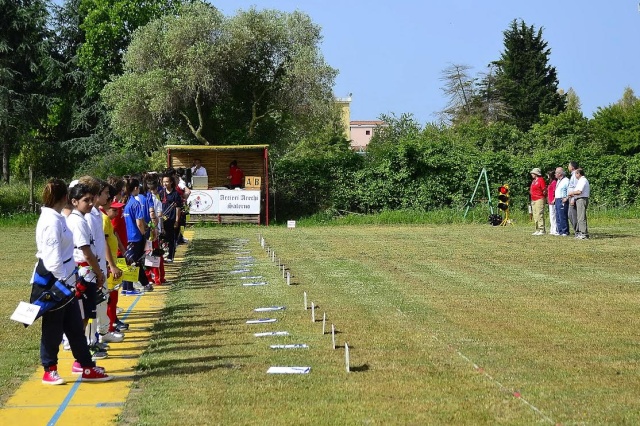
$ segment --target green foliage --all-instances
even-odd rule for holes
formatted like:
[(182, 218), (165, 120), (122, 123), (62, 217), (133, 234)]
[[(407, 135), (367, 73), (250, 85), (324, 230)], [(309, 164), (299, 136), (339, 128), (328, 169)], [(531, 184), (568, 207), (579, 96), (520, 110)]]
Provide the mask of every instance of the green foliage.
[(130, 140), (151, 141), (157, 148), (168, 138), (194, 140), (198, 143), (223, 145), (264, 143), (274, 145), (302, 137), (312, 139), (311, 135), (332, 121), (334, 114), (332, 87), (336, 72), (326, 64), (319, 50), (320, 30), (306, 15), (299, 12), (287, 13), (271, 10), (258, 11), (254, 9), (239, 12), (236, 16), (226, 18), (212, 6), (199, 2), (182, 8), (178, 15), (168, 15), (153, 21), (136, 32), (125, 55), (124, 73), (104, 88), (103, 97), (111, 109), (112, 125), (119, 135)]
[(81, 0), (79, 10), (80, 15), (84, 17), (80, 27), (84, 34), (85, 39), (78, 52), (80, 66), (89, 71), (87, 86), (89, 97), (96, 97), (111, 77), (122, 73), (122, 54), (128, 47), (133, 33), (137, 28), (144, 25), (153, 19), (175, 10), (180, 1), (166, 0)]
[(565, 110), (565, 96), (558, 92), (558, 80), (555, 68), (548, 64), (551, 51), (548, 47), (548, 43), (542, 38), (542, 29), (535, 30), (534, 26), (527, 27), (523, 20), (518, 23), (515, 19), (504, 33), (504, 49), (499, 60), (493, 63), (497, 66), (495, 85), (497, 92), (505, 104), (510, 117), (508, 121), (525, 131), (540, 120), (540, 114), (556, 114)]
[[(29, 187), (27, 183), (16, 181), (14, 181), (10, 184), (0, 184), (0, 215), (12, 215), (16, 213), (23, 213), (29, 211)], [(39, 202), (40, 193), (43, 185), (36, 185), (34, 192), (34, 198), (36, 202)]]
[(614, 154), (630, 155), (640, 153), (640, 102), (636, 99), (625, 103), (621, 102), (604, 108), (598, 108), (591, 123), (598, 142), (606, 152)]
[(151, 170), (149, 158), (134, 152), (128, 151), (97, 156), (93, 157), (84, 163), (76, 172), (76, 176), (89, 175), (101, 178), (105, 178), (109, 176), (120, 176), (141, 173)]
[(2, 148), (2, 172), (4, 182), (9, 183), (10, 172), (9, 168), (10, 154), (16, 150), (17, 144), (34, 130), (46, 111), (44, 107), (49, 100), (45, 88), (45, 82), (49, 76), (50, 58), (49, 32), (46, 25), (47, 14), (46, 3), (40, 0), (28, 1), (14, 0), (0, 2), (0, 144)]
[(360, 167), (362, 159), (358, 154), (348, 151), (321, 156), (309, 157), (283, 157), (270, 165), (270, 188), (273, 194), (274, 202), (271, 213), (275, 220), (285, 220), (298, 218), (331, 208), (336, 204), (333, 200), (343, 195), (337, 189), (349, 183), (354, 171)]

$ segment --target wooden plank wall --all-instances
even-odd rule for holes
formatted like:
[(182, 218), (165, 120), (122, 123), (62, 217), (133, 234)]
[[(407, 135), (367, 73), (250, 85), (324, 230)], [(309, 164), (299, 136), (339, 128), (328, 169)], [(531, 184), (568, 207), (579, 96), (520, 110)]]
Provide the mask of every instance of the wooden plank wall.
[(176, 150), (172, 150), (171, 155), (173, 168), (189, 168), (193, 166), (193, 161), (196, 157), (200, 159), (208, 174), (208, 187), (210, 188), (226, 186), (229, 182), (227, 178), (231, 161), (236, 160), (239, 166), (244, 172), (245, 176), (258, 176), (262, 177), (262, 192), (265, 188), (264, 151), (261, 147), (256, 149), (222, 150), (213, 150), (209, 151), (201, 150), (188, 152)]

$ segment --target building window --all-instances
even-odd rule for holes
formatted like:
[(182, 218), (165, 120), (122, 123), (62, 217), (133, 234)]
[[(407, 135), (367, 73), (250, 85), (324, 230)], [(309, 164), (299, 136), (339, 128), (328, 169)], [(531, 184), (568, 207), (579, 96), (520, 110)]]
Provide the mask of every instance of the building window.
[(368, 136), (371, 135), (371, 131), (370, 130), (366, 130), (365, 134)]

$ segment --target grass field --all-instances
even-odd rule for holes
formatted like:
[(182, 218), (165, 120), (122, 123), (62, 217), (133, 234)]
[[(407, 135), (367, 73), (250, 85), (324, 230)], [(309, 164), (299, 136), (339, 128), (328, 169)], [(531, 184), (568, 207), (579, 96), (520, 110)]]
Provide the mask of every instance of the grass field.
[[(532, 237), (530, 226), (495, 228), (484, 225), (321, 226), (293, 228), (219, 227), (198, 229), (178, 282), (173, 285), (162, 318), (157, 322), (151, 346), (140, 361), (138, 380), (119, 420), (121, 424), (144, 425), (262, 424), (634, 424), (640, 423), (640, 330), (639, 220), (622, 219), (591, 222), (592, 240), (584, 241), (550, 236)], [(0, 386), (10, 390), (14, 382), (6, 377), (37, 365), (37, 345), (30, 329), (26, 332), (6, 319), (17, 301), (5, 285), (13, 281), (0, 277), (3, 294), (0, 357)], [(270, 285), (244, 288), (238, 274), (229, 274), (239, 263), (235, 249), (242, 238), (256, 260), (250, 274), (263, 276)], [(338, 350), (332, 350), (330, 335), (322, 335), (321, 321), (313, 323), (303, 305), (303, 291), (317, 306), (317, 320), (324, 312), (337, 329)], [(292, 272), (294, 285), (287, 286), (279, 270), (257, 243), (258, 231)], [(268, 366), (311, 366), (310, 375), (273, 376), (265, 374)], [(12, 260), (14, 279), (25, 281), (32, 265), (8, 257), (3, 243), (0, 261)], [(275, 343), (307, 343), (310, 348), (279, 352), (268, 348)], [(285, 312), (260, 314), (253, 311), (254, 307), (287, 305)], [(255, 338), (253, 332), (288, 330), (291, 336)], [(344, 342), (349, 342), (353, 372), (345, 372)], [(278, 318), (275, 324), (246, 325), (246, 320), (267, 317)]]

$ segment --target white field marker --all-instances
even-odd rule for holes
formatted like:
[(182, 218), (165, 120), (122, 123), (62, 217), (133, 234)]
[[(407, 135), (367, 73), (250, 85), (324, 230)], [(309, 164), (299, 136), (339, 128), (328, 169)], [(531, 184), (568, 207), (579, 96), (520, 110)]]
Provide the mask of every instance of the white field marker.
[(284, 264), (280, 265), (282, 266), (282, 277), (284, 280), (286, 273), (285, 275), (286, 269), (286, 268)]
[(275, 255), (275, 251), (272, 251), (272, 262), (275, 262), (276, 258)]
[(311, 319), (312, 323), (315, 323), (315, 307), (314, 302), (311, 302)]
[(347, 343), (345, 341), (345, 355), (346, 371), (349, 372), (350, 372), (350, 363), (349, 348)]
[(261, 281), (263, 282), (254, 282), (244, 283), (241, 285), (246, 286), (264, 286), (269, 284), (265, 281)]
[(326, 312), (323, 313), (322, 330), (322, 335), (325, 335), (326, 329)]
[(332, 345), (334, 350), (336, 349), (335, 332), (335, 327), (333, 323), (331, 326), (332, 341)]
[(260, 243), (262, 248), (266, 247), (265, 246), (265, 242), (264, 238), (261, 237), (261, 239)]
[(290, 273), (288, 270), (286, 273), (286, 277), (287, 285), (291, 285), (290, 278)]
[(273, 331), (271, 332), (267, 332), (255, 333), (254, 336), (257, 337), (279, 336), (287, 336), (290, 334), (286, 331)]
[(309, 374), (312, 367), (286, 367), (274, 366), (267, 369), (267, 374)]
[(284, 306), (273, 306), (269, 307), (265, 307), (255, 308), (254, 311), (257, 312), (261, 312), (280, 311), (284, 310), (287, 308)]
[(305, 349), (309, 347), (307, 344), (280, 344), (276, 345), (270, 345), (271, 350), (272, 349)]
[(306, 310), (308, 309), (307, 300), (307, 293), (305, 292), (303, 293), (304, 297), (304, 309)]
[(262, 318), (264, 319), (250, 320), (246, 321), (246, 324), (257, 324), (268, 323), (272, 323), (277, 321), (277, 319), (273, 318)]

